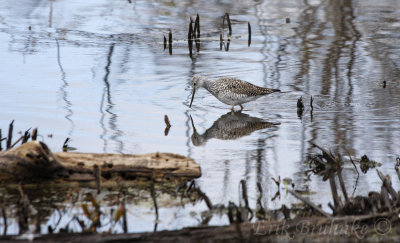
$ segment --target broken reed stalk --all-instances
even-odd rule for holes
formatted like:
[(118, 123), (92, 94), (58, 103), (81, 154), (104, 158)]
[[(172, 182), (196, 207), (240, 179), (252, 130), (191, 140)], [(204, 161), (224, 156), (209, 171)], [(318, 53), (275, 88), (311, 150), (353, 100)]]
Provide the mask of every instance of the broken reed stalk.
[(38, 129), (36, 128), (34, 128), (32, 132), (32, 141), (35, 141), (37, 139), (37, 135)]
[(222, 50), (223, 40), (222, 33), (220, 30), (220, 50)]
[(228, 34), (229, 38), (232, 34), (232, 30), (231, 23), (229, 15), (229, 13), (226, 13), (225, 16), (227, 20), (229, 32)]
[(197, 28), (196, 31), (197, 29), (197, 38), (200, 38), (200, 18), (198, 13), (197, 12), (196, 20), (195, 20)]
[[(192, 58), (193, 46), (193, 31), (192, 24), (193, 22), (191, 18), (190, 19), (188, 34), (188, 42), (189, 54), (190, 58)], [(197, 28), (195, 25), (195, 29)]]
[(248, 46), (250, 46), (251, 42), (251, 26), (249, 21), (248, 23)]
[(289, 192), (290, 193), (298, 199), (305, 203), (318, 212), (322, 215), (328, 218), (331, 218), (331, 215), (322, 210), (321, 208), (314, 204), (314, 203), (303, 197), (296, 192), (292, 190), (288, 190)]
[[(188, 40), (190, 40), (190, 42), (193, 38), (193, 29), (192, 24), (193, 22), (191, 18), (190, 19), (188, 33)], [(196, 31), (197, 25), (195, 24), (194, 30)]]
[(9, 149), (11, 146), (12, 140), (13, 126), (14, 120), (12, 120), (12, 121), (9, 125), (8, 135), (6, 145), (6, 149)]
[(22, 143), (24, 143), (28, 142), (28, 140), (30, 137), (30, 133), (29, 132), (30, 128), (26, 131), (25, 132), (23, 138)]
[(168, 40), (169, 44), (168, 42), (169, 46), (169, 54), (172, 55), (172, 32), (173, 31), (169, 30), (169, 39)]

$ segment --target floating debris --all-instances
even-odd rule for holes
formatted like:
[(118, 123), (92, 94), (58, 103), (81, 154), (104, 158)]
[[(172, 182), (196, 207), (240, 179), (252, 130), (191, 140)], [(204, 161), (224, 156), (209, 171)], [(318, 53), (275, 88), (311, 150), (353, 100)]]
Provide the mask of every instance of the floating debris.
[(165, 136), (167, 136), (169, 132), (171, 125), (169, 119), (167, 115), (164, 116), (164, 121), (166, 125), (166, 127), (164, 131)]
[(286, 18), (285, 22), (286, 20), (286, 24), (290, 23), (290, 21), (291, 23), (290, 18)]
[(381, 166), (381, 164), (375, 161), (371, 160), (366, 156), (368, 155), (363, 155), (361, 158), (360, 162), (360, 166), (361, 170), (364, 174), (370, 169), (373, 168), (380, 166)]

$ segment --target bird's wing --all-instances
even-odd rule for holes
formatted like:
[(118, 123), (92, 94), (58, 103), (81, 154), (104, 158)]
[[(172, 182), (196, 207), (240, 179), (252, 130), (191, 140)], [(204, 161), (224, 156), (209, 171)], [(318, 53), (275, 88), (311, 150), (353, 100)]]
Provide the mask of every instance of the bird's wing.
[(229, 82), (226, 82), (226, 88), (237, 94), (244, 94), (254, 96), (260, 95), (264, 95), (279, 91), (280, 90), (271, 89), (257, 86), (248, 82), (244, 81), (234, 78), (229, 78)]

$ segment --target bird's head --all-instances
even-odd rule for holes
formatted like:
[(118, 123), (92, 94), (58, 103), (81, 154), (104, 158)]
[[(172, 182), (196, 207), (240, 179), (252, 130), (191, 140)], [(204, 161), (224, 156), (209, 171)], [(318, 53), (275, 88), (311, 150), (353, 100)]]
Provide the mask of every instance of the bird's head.
[(207, 79), (206, 77), (197, 75), (191, 79), (190, 84), (192, 86), (193, 90), (191, 101), (189, 107), (191, 107), (194, 97), (195, 93), (199, 87), (204, 87), (205, 82)]

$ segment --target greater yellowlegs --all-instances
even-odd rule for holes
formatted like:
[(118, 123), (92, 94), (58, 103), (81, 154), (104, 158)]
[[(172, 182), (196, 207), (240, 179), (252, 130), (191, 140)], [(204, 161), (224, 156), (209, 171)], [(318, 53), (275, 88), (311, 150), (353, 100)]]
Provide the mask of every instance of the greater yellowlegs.
[(275, 89), (260, 87), (239, 79), (230, 77), (224, 77), (217, 79), (213, 81), (203, 76), (197, 76), (197, 75), (192, 78), (191, 83), (192, 88), (193, 86), (193, 92), (189, 108), (191, 107), (194, 97), (195, 93), (199, 88), (203, 87), (219, 100), (224, 103), (232, 106), (232, 111), (234, 110), (234, 106), (239, 105), (243, 111), (243, 104), (252, 101), (262, 96), (270, 94), (274, 92), (279, 92), (279, 89)]

